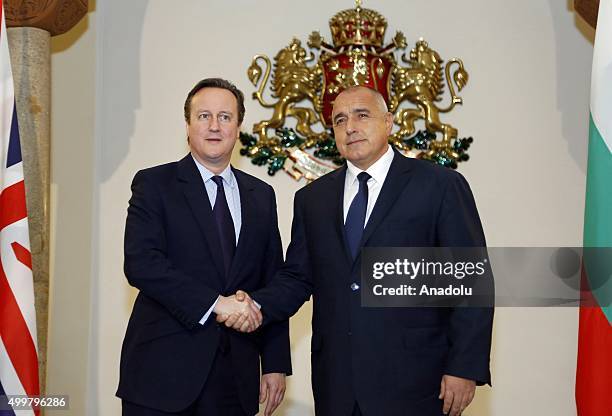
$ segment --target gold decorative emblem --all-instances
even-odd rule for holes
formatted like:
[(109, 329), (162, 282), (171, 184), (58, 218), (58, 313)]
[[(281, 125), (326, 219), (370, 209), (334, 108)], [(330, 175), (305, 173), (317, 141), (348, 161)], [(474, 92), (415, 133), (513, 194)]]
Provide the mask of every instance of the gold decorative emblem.
[[(327, 44), (318, 31), (311, 33), (307, 45), (311, 50), (307, 51), (296, 37), (274, 57), (274, 63), (265, 55), (256, 55), (246, 73), (257, 90), (252, 96), (264, 107), (274, 109), (271, 118), (257, 123), (253, 126), (253, 134), (241, 133), (242, 155), (250, 157), (255, 165), (268, 165), (268, 173), (272, 175), (282, 168), (296, 179), (313, 180), (338, 167), (343, 161), (336, 148), (331, 125), (331, 112), (335, 97), (348, 86), (363, 85), (375, 89), (382, 94), (398, 128), (389, 138), (389, 142), (406, 155), (425, 159), (455, 169), (459, 162), (468, 160), (467, 150), (472, 142), (472, 138), (459, 138), (457, 128), (440, 120), (440, 114), (450, 111), (463, 100), (456, 94), (467, 84), (468, 76), (461, 59), (453, 58), (444, 65), (440, 55), (421, 38), (406, 55), (407, 42), (404, 35), (398, 31), (390, 44), (383, 45), (387, 24), (385, 18), (374, 10), (362, 8), (361, 1), (357, 0), (355, 8), (341, 11), (330, 19), (329, 24), (333, 45)], [(435, 104), (442, 101), (445, 82), (449, 87), (450, 103), (444, 107)], [(271, 87), (273, 102), (268, 102), (263, 96), (272, 72)], [(422, 122), (424, 129), (417, 131), (417, 122)], [(401, 66), (396, 59), (396, 54), (400, 57)], [(318, 58), (313, 51), (318, 51)]]

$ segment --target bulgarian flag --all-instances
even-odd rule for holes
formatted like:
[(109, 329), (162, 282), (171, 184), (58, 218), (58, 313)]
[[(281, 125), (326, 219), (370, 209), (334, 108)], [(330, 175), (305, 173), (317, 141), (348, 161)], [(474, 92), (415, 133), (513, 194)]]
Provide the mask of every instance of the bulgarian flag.
[(610, 254), (612, 245), (612, 0), (600, 0), (592, 69), (588, 163), (584, 230), (583, 288), (587, 296), (583, 298), (583, 305), (580, 309), (576, 387), (576, 399), (578, 416), (599, 416), (612, 414), (612, 309), (610, 303), (612, 296), (612, 258)]

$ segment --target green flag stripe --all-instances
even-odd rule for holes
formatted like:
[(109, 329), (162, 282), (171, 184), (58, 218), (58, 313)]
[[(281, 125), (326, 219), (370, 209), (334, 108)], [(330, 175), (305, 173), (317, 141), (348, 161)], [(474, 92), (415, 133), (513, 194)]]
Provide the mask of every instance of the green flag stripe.
[[(612, 155), (591, 116), (590, 118), (588, 162), (584, 227), (584, 247), (612, 247)], [(586, 259), (585, 264), (587, 275), (592, 286), (593, 292), (609, 322), (612, 324), (612, 308), (610, 304), (612, 297), (612, 276), (610, 276), (612, 259), (601, 259), (592, 263)]]

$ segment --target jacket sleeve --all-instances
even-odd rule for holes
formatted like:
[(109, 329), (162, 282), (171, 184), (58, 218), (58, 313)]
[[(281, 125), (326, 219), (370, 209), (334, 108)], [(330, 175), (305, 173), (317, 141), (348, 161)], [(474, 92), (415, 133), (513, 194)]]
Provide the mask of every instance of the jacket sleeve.
[[(491, 379), (489, 367), (491, 344), (493, 317), (493, 307), (455, 307), (450, 311), (449, 331), (450, 349), (446, 367), (446, 374), (474, 380), (480, 385), (485, 384), (491, 384)], [(485, 247), (486, 243), (481, 223), (473, 196), (467, 181), (457, 172), (452, 171), (448, 181), (447, 181), (437, 223), (437, 233), (438, 245), (442, 247)]]
[(261, 305), (264, 318), (264, 325), (269, 322), (285, 320), (297, 312), (304, 302), (308, 300), (312, 292), (312, 277), (308, 250), (302, 213), (301, 190), (295, 195), (291, 237), (291, 241), (288, 247), (285, 261), (279, 270), (265, 287), (256, 291), (252, 295), (253, 299)]
[[(261, 354), (262, 368), (262, 374), (273, 373), (283, 373), (287, 375), (292, 375), (292, 369), (290, 351), (289, 324), (289, 318), (280, 321), (271, 323), (262, 328), (262, 350)], [(282, 264), (283, 260), (282, 247), (278, 224), (276, 201), (274, 191), (271, 191), (271, 201), (269, 206), (273, 209), (271, 213), (272, 217), (269, 238), (265, 258), (266, 262), (263, 269), (265, 285), (270, 282)]]
[(131, 188), (132, 194), (129, 204), (124, 237), (124, 271), (129, 284), (139, 289), (141, 293), (163, 305), (175, 318), (188, 328), (194, 327), (218, 297), (219, 293), (204, 284), (203, 280), (183, 272), (168, 260), (167, 253), (167, 245), (165, 229), (165, 212), (158, 187), (153, 183), (150, 172), (140, 171), (134, 177)]

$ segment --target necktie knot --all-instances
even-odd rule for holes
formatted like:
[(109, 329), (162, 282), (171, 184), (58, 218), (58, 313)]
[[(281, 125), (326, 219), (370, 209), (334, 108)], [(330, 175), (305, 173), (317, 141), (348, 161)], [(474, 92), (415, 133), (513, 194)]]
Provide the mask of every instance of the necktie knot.
[(219, 189), (223, 187), (223, 178), (220, 176), (216, 175), (211, 178), (214, 181), (218, 188)]
[(361, 184), (367, 184), (367, 181), (372, 177), (365, 171), (358, 174), (357, 178), (359, 181), (361, 187)]

